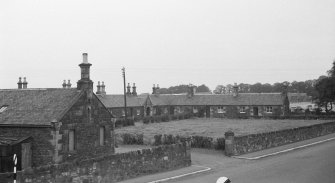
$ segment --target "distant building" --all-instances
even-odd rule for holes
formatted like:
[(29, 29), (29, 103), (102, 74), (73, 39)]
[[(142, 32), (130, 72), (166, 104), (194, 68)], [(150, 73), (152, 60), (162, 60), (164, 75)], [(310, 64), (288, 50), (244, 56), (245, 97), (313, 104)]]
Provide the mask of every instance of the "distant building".
[(226, 117), (230, 118), (249, 117), (262, 117), (285, 116), (289, 113), (289, 102), (286, 90), (281, 93), (239, 93), (237, 85), (235, 84), (233, 94), (221, 94), (217, 95), (209, 94), (205, 94), (199, 95), (195, 93), (194, 87), (190, 86), (187, 94), (161, 94), (155, 93), (156, 89), (153, 89), (153, 94), (148, 97), (145, 103), (145, 115), (156, 115), (169, 114), (171, 115), (185, 113), (192, 113), (201, 117)]
[[(135, 119), (135, 120), (143, 118), (144, 114), (144, 110), (143, 106), (145, 101), (146, 101), (147, 96), (145, 95), (137, 95), (135, 83), (134, 85), (133, 83), (132, 92), (130, 90), (130, 84), (128, 83), (126, 96), (127, 108), (127, 117), (131, 119)], [(117, 118), (125, 118), (125, 114), (124, 95), (120, 94), (106, 94), (103, 89), (103, 91), (104, 92), (99, 92), (100, 90), (102, 91), (102, 89), (99, 89), (99, 85), (96, 93), (99, 98), (113, 115)]]
[(314, 111), (318, 106), (314, 103), (312, 97), (307, 95), (307, 93), (288, 93), (288, 97), (290, 102), (290, 111), (296, 113), (301, 113), (305, 112), (306, 109), (309, 109), (310, 111)]
[(43, 165), (52, 164), (92, 157), (114, 152), (113, 138), (111, 134), (113, 130), (112, 121), (112, 116), (105, 106), (93, 92), (93, 83), (90, 79), (90, 68), (91, 64), (87, 62), (87, 54), (83, 53), (83, 63), (79, 64), (81, 71), (81, 78), (77, 83), (77, 88), (71, 88), (70, 82), (63, 84), (63, 88), (32, 89), (27, 87), (27, 82), (19, 80), (18, 89), (0, 89), (0, 172), (12, 171), (13, 163), (7, 159), (11, 159), (14, 153), (18, 155), (18, 170), (22, 170), (31, 167), (37, 167)]

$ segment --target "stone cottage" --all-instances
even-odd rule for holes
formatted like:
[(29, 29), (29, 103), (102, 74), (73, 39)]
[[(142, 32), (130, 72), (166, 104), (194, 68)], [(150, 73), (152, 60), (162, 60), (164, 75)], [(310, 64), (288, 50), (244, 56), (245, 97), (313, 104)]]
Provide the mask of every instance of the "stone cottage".
[(38, 167), (43, 165), (56, 164), (67, 161), (73, 161), (92, 157), (114, 152), (114, 147), (112, 134), (114, 129), (112, 123), (112, 115), (105, 106), (93, 92), (93, 83), (90, 77), (90, 69), (91, 65), (88, 61), (86, 52), (83, 55), (83, 61), (79, 66), (81, 70), (81, 77), (77, 84), (77, 88), (71, 88), (69, 83), (62, 88), (37, 88), (39, 89), (28, 88), (26, 80), (22, 83), (21, 78), (18, 84), (18, 89), (0, 89), (0, 96), (0, 172), (12, 171), (13, 163), (7, 160), (12, 158), (14, 153), (18, 155), (18, 170), (23, 170), (32, 167)]
[(289, 102), (286, 90), (281, 93), (239, 93), (237, 85), (235, 84), (233, 94), (196, 94), (193, 86), (190, 86), (187, 94), (160, 94), (156, 93), (157, 89), (153, 87), (153, 94), (149, 95), (145, 104), (146, 115), (150, 115), (157, 116), (167, 114), (171, 115), (178, 114), (192, 113), (197, 116), (202, 117), (220, 117), (237, 118), (260, 117), (275, 117), (288, 115), (289, 109)]
[[(101, 86), (99, 81), (97, 87), (97, 91), (96, 93), (98, 97), (102, 102), (116, 118), (124, 118), (125, 116), (125, 108), (124, 95), (120, 94), (106, 94), (105, 90), (105, 86), (103, 82), (102, 82)], [(130, 83), (128, 83), (126, 95), (127, 117), (130, 119), (135, 119), (135, 120), (143, 118), (144, 114), (144, 107), (143, 107), (145, 100), (146, 102), (147, 95), (137, 95), (135, 82), (132, 87), (132, 92), (131, 89)]]

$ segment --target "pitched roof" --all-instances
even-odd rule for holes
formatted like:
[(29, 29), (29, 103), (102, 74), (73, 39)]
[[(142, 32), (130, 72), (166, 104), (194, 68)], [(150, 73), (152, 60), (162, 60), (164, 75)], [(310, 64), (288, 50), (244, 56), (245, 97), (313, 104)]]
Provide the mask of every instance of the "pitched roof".
[(14, 89), (0, 90), (0, 107), (4, 105), (8, 105), (7, 109), (4, 112), (0, 113), (0, 125), (31, 125), (48, 126), (53, 119), (59, 120), (62, 116), (73, 104), (81, 95), (81, 91), (76, 89), (61, 89), (59, 88), (55, 89), (52, 88), (48, 89)]
[(187, 95), (150, 95), (149, 97), (153, 105), (283, 105), (283, 97), (281, 93), (240, 93), (237, 97), (231, 95), (223, 94), (201, 95), (197, 95), (197, 94), (192, 97), (188, 97)]
[[(108, 108), (124, 107), (124, 95), (120, 94), (114, 94), (112, 95), (97, 95), (101, 102)], [(143, 104), (147, 96), (144, 95), (132, 96), (127, 95), (126, 97), (127, 103), (127, 107), (134, 107), (143, 106)]]

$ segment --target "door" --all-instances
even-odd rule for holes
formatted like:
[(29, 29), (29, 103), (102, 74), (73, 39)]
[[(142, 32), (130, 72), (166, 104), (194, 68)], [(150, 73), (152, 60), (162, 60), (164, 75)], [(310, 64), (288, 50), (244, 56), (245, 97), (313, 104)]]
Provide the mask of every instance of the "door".
[(151, 109), (149, 108), (151, 107), (147, 107), (146, 110), (146, 116), (150, 116)]
[(253, 114), (254, 116), (258, 116), (258, 107), (253, 107)]

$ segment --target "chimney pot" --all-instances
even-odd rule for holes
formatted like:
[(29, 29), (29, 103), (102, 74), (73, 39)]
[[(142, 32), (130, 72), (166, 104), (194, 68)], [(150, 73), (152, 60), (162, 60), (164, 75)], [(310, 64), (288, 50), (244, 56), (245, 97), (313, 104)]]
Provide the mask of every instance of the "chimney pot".
[(133, 88), (132, 94), (135, 96), (137, 96), (136, 87), (134, 82), (133, 85), (132, 90)]
[(72, 83), (71, 85), (70, 80), (68, 80), (67, 87), (67, 88), (71, 88), (71, 87)]
[(101, 94), (106, 94), (104, 82), (102, 80), (101, 89)]
[(21, 79), (23, 78), (19, 77), (19, 80), (17, 84), (18, 84), (18, 89), (22, 89), (22, 80)]
[(66, 88), (67, 84), (66, 85), (66, 80), (63, 80), (63, 82), (62, 87), (65, 88)]
[(237, 83), (234, 83), (233, 90), (233, 96), (235, 97), (239, 96), (238, 95), (239, 90), (238, 92), (239, 88), (239, 86), (238, 88)]
[(84, 53), (82, 54), (83, 58), (83, 63), (87, 64), (88, 62), (88, 54), (86, 53)]
[(130, 89), (131, 89), (130, 83), (128, 83), (127, 88), (127, 95), (130, 95), (131, 93)]
[(96, 94), (101, 94), (101, 88), (100, 81), (98, 81), (97, 89)]
[(26, 77), (24, 77), (24, 80), (22, 84), (23, 85), (23, 89), (27, 89), (27, 86), (28, 82), (26, 81)]

